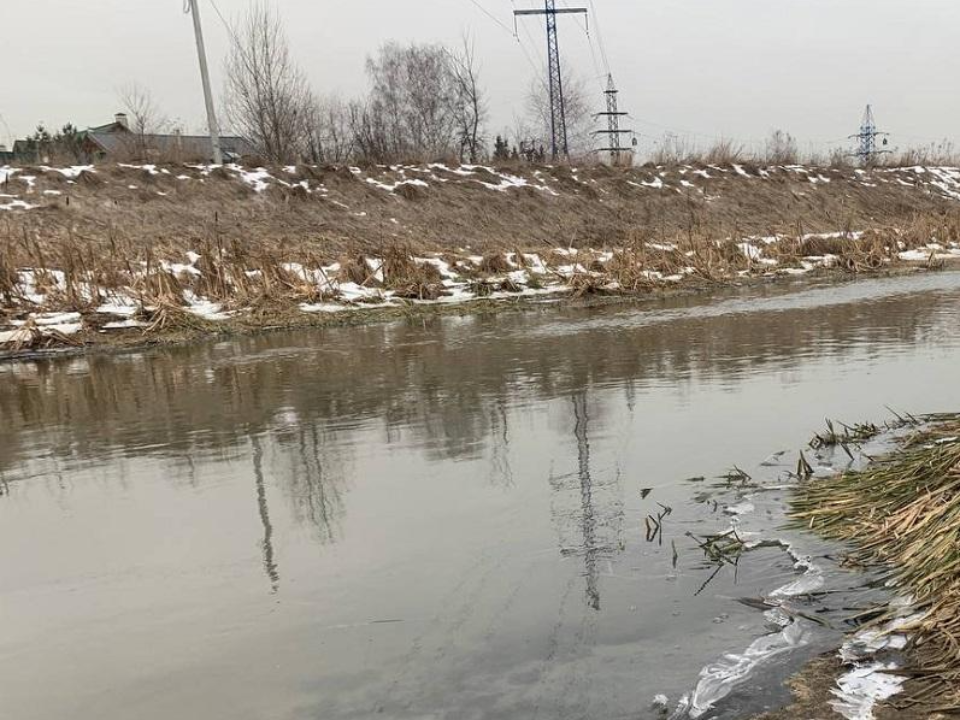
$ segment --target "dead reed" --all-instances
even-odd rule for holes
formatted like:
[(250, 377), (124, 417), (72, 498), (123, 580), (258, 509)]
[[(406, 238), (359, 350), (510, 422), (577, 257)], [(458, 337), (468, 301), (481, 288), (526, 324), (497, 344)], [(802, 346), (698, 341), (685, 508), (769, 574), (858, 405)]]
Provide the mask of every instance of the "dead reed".
[[(898, 588), (912, 596), (918, 615), (903, 631), (911, 634), (915, 666), (909, 670), (918, 682), (907, 703), (941, 701), (945, 693), (955, 693), (960, 681), (960, 438), (960, 419), (952, 418), (909, 438), (901, 449), (861, 471), (845, 472), (833, 478), (809, 482), (802, 487), (793, 503), (793, 517), (810, 529), (828, 537), (853, 543), (859, 562), (889, 566)], [(871, 426), (861, 426), (837, 432), (832, 428), (820, 441), (825, 444), (840, 442), (871, 432)]]

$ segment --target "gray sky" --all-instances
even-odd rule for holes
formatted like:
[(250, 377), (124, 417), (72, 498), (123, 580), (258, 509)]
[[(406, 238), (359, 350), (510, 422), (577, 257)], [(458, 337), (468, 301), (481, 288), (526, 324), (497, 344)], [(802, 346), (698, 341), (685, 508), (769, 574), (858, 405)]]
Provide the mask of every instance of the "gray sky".
[[(856, 130), (865, 103), (872, 102), (880, 128), (892, 132), (894, 146), (918, 145), (945, 138), (960, 140), (960, 93), (955, 92), (960, 3), (949, 0), (593, 0), (610, 64), (620, 86), (622, 107), (636, 116), (628, 124), (640, 132), (647, 147), (668, 129), (706, 145), (720, 135), (759, 145), (774, 127), (794, 133), (802, 149), (827, 149)], [(108, 122), (118, 107), (117, 88), (133, 81), (149, 88), (166, 113), (192, 131), (202, 128), (204, 114), (191, 21), (182, 11), (182, 0), (3, 0), (0, 27), (16, 30), (3, 32), (6, 64), (0, 96), (0, 134), (5, 142), (30, 132), (39, 120), (56, 127), (70, 121), (81, 127)], [(473, 35), (492, 109), (491, 131), (510, 126), (520, 112), (534, 71), (513, 34), (512, 9), (542, 6), (539, 0), (474, 0), (511, 30), (499, 26), (470, 0), (273, 0), (285, 22), (294, 52), (318, 92), (355, 96), (365, 89), (364, 58), (386, 40), (458, 43), (464, 31)], [(601, 103), (600, 82), (584, 29), (576, 19), (561, 18), (561, 47), (567, 62), (576, 65)], [(200, 0), (215, 88), (219, 91), (228, 35), (208, 0)], [(541, 65), (545, 43), (542, 22), (527, 18), (519, 34), (531, 58)], [(237, 16), (249, 0), (215, 0), (228, 19)], [(600, 63), (596, 27), (591, 19), (595, 53)], [(559, 0), (558, 4), (579, 5), (575, 0)]]

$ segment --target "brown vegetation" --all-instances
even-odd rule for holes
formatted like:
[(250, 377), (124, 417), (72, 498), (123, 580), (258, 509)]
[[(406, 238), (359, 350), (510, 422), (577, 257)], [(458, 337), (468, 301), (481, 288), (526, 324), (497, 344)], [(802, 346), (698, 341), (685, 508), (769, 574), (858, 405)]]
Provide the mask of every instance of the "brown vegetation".
[[(888, 565), (897, 588), (912, 599), (912, 609), (917, 613), (897, 629), (910, 636), (909, 650), (914, 665), (899, 672), (913, 680), (905, 696), (896, 700), (897, 707), (920, 707), (929, 712), (956, 712), (960, 706), (957, 689), (960, 684), (960, 559), (956, 541), (960, 528), (960, 444), (957, 440), (960, 421), (953, 417), (911, 436), (899, 451), (861, 471), (850, 471), (833, 478), (816, 481), (802, 488), (794, 504), (794, 517), (803, 525), (826, 536), (854, 543), (856, 563)], [(876, 622), (888, 620), (890, 616), (881, 616)]]
[[(3, 189), (35, 207), (0, 214), (0, 331), (33, 312), (82, 312), (86, 329), (98, 329), (106, 322), (96, 309), (114, 298), (136, 303), (141, 331), (207, 328), (211, 323), (190, 312), (191, 297), (211, 303), (252, 327), (282, 323), (301, 305), (336, 300), (342, 282), (360, 286), (350, 303), (382, 304), (386, 293), (396, 302), (435, 300), (451, 293), (444, 263), (454, 272), (461, 291), (477, 296), (561, 286), (575, 296), (642, 293), (681, 281), (685, 287), (737, 281), (741, 277), (804, 273), (822, 265), (853, 273), (879, 271), (896, 264), (901, 250), (920, 248), (919, 259), (933, 240), (960, 255), (960, 217), (951, 198), (942, 196), (919, 176), (878, 170), (868, 183), (859, 175), (840, 170), (804, 170), (746, 165), (632, 169), (551, 167), (469, 168), (433, 165), (356, 168), (303, 166), (252, 170), (182, 166), (154, 168), (104, 166), (74, 174), (36, 167), (8, 177)], [(33, 288), (27, 293), (18, 273), (31, 268)], [(54, 334), (45, 330), (30, 342), (47, 342)], [(30, 294), (45, 295), (42, 308), (32, 302)], [(812, 233), (841, 230), (830, 236)]]

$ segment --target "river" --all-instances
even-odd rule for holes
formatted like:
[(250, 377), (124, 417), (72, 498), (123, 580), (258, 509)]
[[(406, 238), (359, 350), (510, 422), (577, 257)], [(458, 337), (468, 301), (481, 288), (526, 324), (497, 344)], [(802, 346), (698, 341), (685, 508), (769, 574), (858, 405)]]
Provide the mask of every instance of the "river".
[[(762, 613), (735, 600), (761, 595), (797, 577), (792, 558), (771, 547), (715, 574), (692, 538), (724, 529), (730, 518), (702, 495), (731, 466), (780, 473), (826, 419), (883, 421), (895, 410), (919, 413), (960, 409), (960, 273), (938, 273), (835, 284), (761, 287), (718, 294), (587, 308), (557, 302), (497, 315), (442, 316), (358, 327), (276, 333), (113, 356), (103, 355), (0, 364), (0, 717), (22, 720), (323, 719), (594, 719), (658, 717), (650, 703), (661, 693), (673, 705), (696, 686), (701, 668), (768, 631)], [(741, 717), (784, 699), (776, 686), (786, 673), (839, 638), (834, 631), (773, 659), (711, 710), (718, 717)], [(662, 534), (649, 540), (647, 519), (666, 511)]]

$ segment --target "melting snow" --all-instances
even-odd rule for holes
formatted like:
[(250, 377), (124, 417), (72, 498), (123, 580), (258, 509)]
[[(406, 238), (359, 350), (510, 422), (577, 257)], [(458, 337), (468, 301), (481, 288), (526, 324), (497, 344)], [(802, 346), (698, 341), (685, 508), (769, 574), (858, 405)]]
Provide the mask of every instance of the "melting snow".
[(899, 668), (896, 662), (874, 662), (861, 666), (856, 666), (840, 678), (837, 682), (838, 686), (833, 692), (837, 699), (829, 703), (834, 710), (848, 720), (873, 720), (874, 716), (873, 710), (877, 704), (898, 694), (902, 691), (904, 684), (908, 678), (892, 673)]

